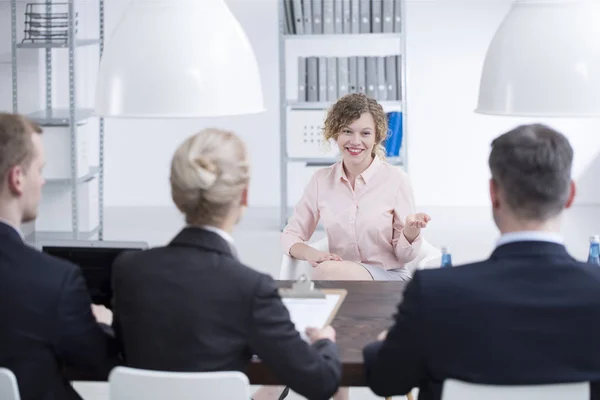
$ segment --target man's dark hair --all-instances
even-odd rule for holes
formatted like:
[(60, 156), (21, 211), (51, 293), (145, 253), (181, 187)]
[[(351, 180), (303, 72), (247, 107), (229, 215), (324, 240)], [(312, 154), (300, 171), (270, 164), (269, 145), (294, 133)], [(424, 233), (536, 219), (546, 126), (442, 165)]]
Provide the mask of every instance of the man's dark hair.
[(547, 126), (539, 124), (519, 126), (495, 139), (492, 143), (492, 149), (489, 158), (489, 166), (493, 178), (502, 192), (505, 200), (510, 208), (518, 217), (530, 220), (543, 221), (555, 216), (561, 212), (569, 196), (573, 155), (573, 150), (567, 138), (557, 131)]

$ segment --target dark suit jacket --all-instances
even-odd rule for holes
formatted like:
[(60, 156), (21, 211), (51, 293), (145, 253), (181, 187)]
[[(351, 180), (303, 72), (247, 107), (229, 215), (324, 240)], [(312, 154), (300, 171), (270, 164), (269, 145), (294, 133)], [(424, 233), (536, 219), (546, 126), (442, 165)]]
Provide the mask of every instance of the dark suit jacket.
[[(443, 381), (448, 378), (483, 384), (533, 384), (586, 381), (600, 381), (600, 267), (577, 262), (569, 256), (563, 246), (548, 242), (516, 242), (499, 246), (487, 261), (452, 268), (418, 271), (407, 288), (395, 318), (395, 323), (384, 342), (371, 344), (364, 351), (368, 384), (377, 395), (385, 396), (406, 394), (412, 387), (420, 387), (420, 400), (440, 399)], [(600, 399), (598, 384), (592, 384), (592, 399)]]
[(190, 227), (181, 231), (169, 245), (140, 252), (124, 253), (116, 260), (113, 268), (114, 292), (115, 332), (122, 342), (124, 358), (127, 365), (137, 368), (173, 371), (245, 371), (252, 355), (256, 354), (267, 364), (278, 379), (295, 391), (311, 399), (327, 399), (336, 391), (340, 382), (341, 368), (336, 345), (328, 340), (322, 340), (311, 346), (303, 341), (290, 320), (288, 312), (280, 298), (273, 279), (241, 264), (233, 254), (229, 243), (217, 234), (203, 229)]
[(22, 400), (49, 400), (78, 399), (79, 397), (61, 372), (62, 367), (70, 367), (106, 379), (111, 365), (108, 350), (109, 339), (97, 323), (92, 313), (90, 296), (79, 268), (75, 265), (40, 252), (25, 244), (15, 229), (0, 222), (0, 366), (10, 369), (16, 375)]

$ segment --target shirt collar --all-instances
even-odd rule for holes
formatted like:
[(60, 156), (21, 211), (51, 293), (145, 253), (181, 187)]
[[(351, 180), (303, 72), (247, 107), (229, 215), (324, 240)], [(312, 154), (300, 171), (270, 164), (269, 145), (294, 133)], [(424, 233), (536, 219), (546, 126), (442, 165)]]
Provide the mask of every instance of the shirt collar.
[(0, 223), (2, 223), (6, 225), (15, 230), (22, 240), (24, 240), (24, 236), (21, 230), (17, 227), (12, 224), (6, 220), (0, 218)]
[(234, 240), (232, 236), (227, 232), (221, 229), (214, 226), (208, 225), (202, 225), (201, 228), (208, 231), (218, 234), (220, 236), (229, 243), (233, 245), (234, 244)]
[[(360, 174), (357, 178), (359, 177), (363, 179), (365, 183), (368, 183), (369, 181), (374, 175), (382, 162), (380, 158), (376, 155), (371, 163), (367, 169)], [(338, 161), (336, 168), (336, 180), (343, 179), (348, 180), (348, 179), (343, 168), (343, 161)]]
[(506, 233), (501, 236), (497, 242), (497, 247), (501, 246), (505, 244), (516, 242), (529, 241), (537, 241), (555, 243), (563, 245), (563, 239), (561, 235), (557, 233), (552, 232), (534, 231), (519, 231), (515, 232)]

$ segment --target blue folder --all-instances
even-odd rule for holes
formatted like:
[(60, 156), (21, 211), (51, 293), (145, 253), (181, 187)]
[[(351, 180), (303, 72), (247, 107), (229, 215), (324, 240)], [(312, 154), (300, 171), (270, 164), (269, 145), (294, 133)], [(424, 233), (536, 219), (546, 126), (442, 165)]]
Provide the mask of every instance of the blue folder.
[(386, 153), (387, 157), (397, 157), (399, 156), (402, 143), (403, 131), (403, 121), (401, 112), (387, 112), (388, 128), (388, 136), (385, 143)]

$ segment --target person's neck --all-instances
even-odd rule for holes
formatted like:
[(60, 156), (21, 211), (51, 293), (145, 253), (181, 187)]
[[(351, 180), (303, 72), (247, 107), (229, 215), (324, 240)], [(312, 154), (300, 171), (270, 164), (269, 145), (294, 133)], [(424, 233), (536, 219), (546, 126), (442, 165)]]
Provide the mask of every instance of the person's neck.
[[(235, 223), (237, 219), (227, 217), (222, 222), (218, 223), (211, 224), (209, 225), (213, 227), (221, 230), (231, 235), (233, 232), (234, 228), (236, 224)], [(207, 225), (200, 223), (199, 223), (192, 223), (189, 225), (196, 227), (202, 227)]]
[(365, 161), (359, 164), (353, 165), (349, 165), (343, 161), (343, 167), (347, 177), (350, 182), (354, 182), (356, 178), (366, 170), (371, 164), (373, 162), (374, 156), (370, 156), (372, 157), (365, 159)]
[(17, 229), (20, 229), (22, 221), (21, 220), (20, 215), (16, 206), (12, 204), (5, 202), (0, 199), (0, 221), (7, 223)]
[(544, 221), (520, 220), (516, 218), (512, 218), (497, 226), (502, 234), (518, 232), (537, 232), (556, 233), (560, 233), (560, 218), (555, 218)]

